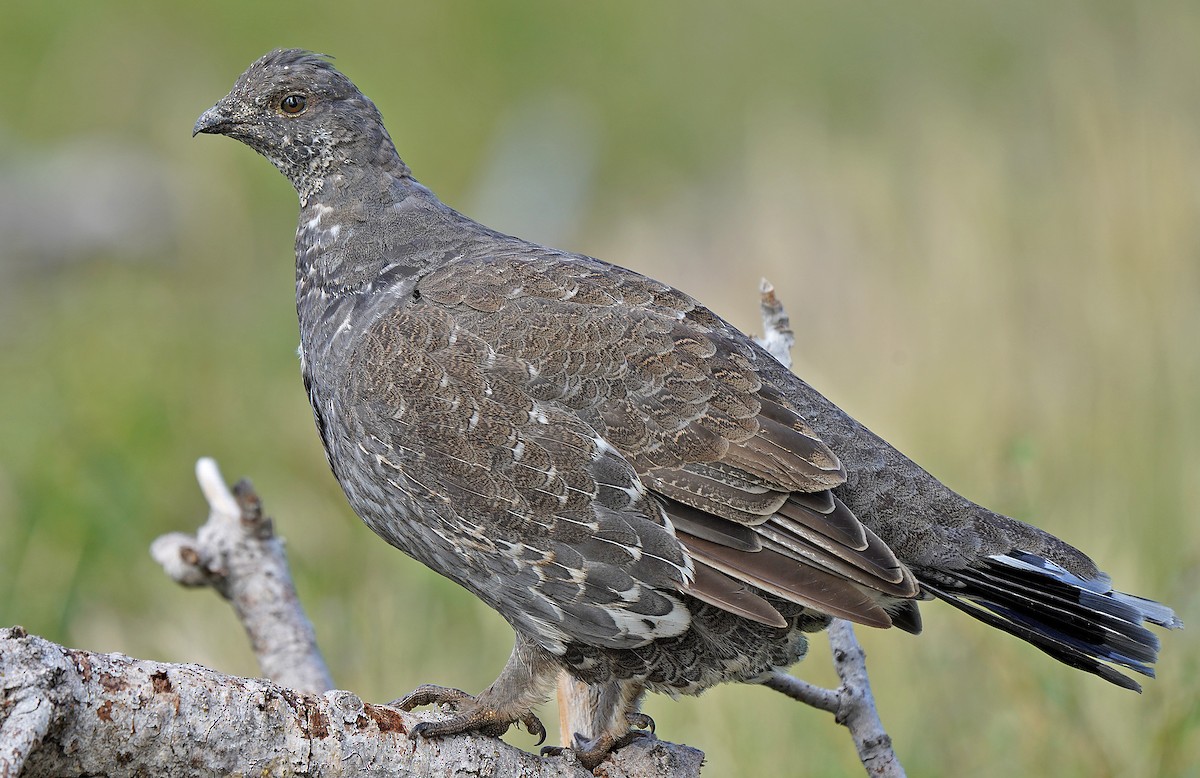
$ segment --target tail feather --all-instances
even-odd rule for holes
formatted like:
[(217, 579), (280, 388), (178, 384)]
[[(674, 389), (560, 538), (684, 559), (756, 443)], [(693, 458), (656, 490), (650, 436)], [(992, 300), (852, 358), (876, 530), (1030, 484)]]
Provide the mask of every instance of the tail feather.
[(1085, 590), (1076, 589), (1052, 580), (1046, 581), (1043, 588), (1038, 588), (1039, 581), (1022, 580), (1024, 576), (998, 576), (985, 569), (965, 572), (961, 578), (980, 590), (981, 596), (989, 598), (993, 604), (1005, 610), (1010, 617), (1035, 629), (1042, 627), (1052, 629), (1066, 640), (1078, 642), (1081, 648), (1093, 651), (1103, 658), (1144, 672), (1144, 665), (1155, 661), (1159, 647), (1158, 637), (1141, 625), (1144, 617), (1137, 610), (1120, 601)]
[(1084, 580), (1048, 560), (1020, 551), (988, 558), (979, 566), (957, 570), (917, 571), (917, 576), (926, 591), (980, 620), (1026, 641), (1062, 662), (1097, 675), (1121, 687), (1141, 691), (1141, 685), (1109, 665), (1117, 665), (1153, 678), (1159, 647), (1159, 638), (1142, 624), (1148, 622), (1169, 628), (1183, 626), (1171, 609), (1155, 602), (1112, 590), (1106, 575)]
[(1184, 626), (1182, 620), (1177, 617), (1171, 608), (1155, 601), (1120, 592), (1114, 591), (1109, 594), (1113, 598), (1126, 603), (1139, 610), (1147, 621), (1168, 629), (1180, 629)]

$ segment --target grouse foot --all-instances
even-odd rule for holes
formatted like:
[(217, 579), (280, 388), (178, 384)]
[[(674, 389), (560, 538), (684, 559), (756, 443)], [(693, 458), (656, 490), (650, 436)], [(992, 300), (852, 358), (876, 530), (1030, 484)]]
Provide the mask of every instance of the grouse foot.
[(420, 706), (436, 704), (448, 704), (457, 711), (457, 715), (441, 721), (419, 723), (408, 732), (411, 738), (421, 737), (428, 738), (471, 732), (477, 732), (486, 736), (499, 737), (505, 733), (512, 724), (519, 722), (532, 734), (538, 737), (537, 746), (545, 741), (546, 730), (537, 716), (530, 712), (515, 716), (506, 711), (480, 704), (475, 697), (461, 690), (425, 683), (403, 697), (393, 701), (388, 705), (408, 711)]
[(605, 734), (589, 740), (578, 733), (574, 735), (573, 744), (570, 748), (559, 746), (548, 746), (541, 749), (541, 756), (560, 756), (569, 751), (573, 752), (580, 763), (585, 769), (592, 770), (602, 762), (610, 753), (627, 745), (637, 739), (652, 737), (655, 729), (655, 724), (651, 716), (638, 712), (628, 712), (625, 717), (633, 729), (620, 736)]
[(634, 711), (626, 713), (626, 718), (631, 728), (635, 730), (645, 730), (652, 736), (655, 732), (655, 721), (648, 715), (641, 712)]

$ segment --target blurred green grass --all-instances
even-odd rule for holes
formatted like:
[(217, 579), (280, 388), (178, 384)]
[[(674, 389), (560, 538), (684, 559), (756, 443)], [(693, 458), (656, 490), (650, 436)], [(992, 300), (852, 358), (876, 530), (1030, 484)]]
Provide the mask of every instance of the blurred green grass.
[[(282, 44), (327, 51), (381, 108), (404, 158), (442, 198), (489, 222), (481, 172), (508, 153), (531, 170), (493, 226), (613, 260), (681, 286), (745, 329), (757, 329), (757, 278), (772, 279), (798, 327), (797, 372), (967, 496), (1047, 528), (1090, 551), (1124, 588), (1171, 603), (1193, 629), (1166, 635), (1160, 675), (1140, 697), (1107, 686), (933, 604), (921, 638), (862, 630), (883, 718), (911, 775), (1200, 776), (1200, 347), (1200, 6), (1184, 3), (552, 3), (492, 4), (209, 3), (192, 8), (143, 2), (13, 4), (0, 31), (0, 189), (19, 167), (86, 141), (142, 153), (168, 184), (169, 234), (149, 251), (110, 246), (49, 258), (0, 236), (0, 619), (73, 646), (257, 673), (232, 612), (214, 597), (171, 587), (145, 551), (160, 532), (194, 529), (205, 513), (190, 471), (198, 455), (217, 456), (229, 478), (252, 476), (286, 539), (298, 584), (339, 685), (383, 701), (427, 680), (477, 690), (493, 679), (511, 648), (508, 626), (468, 596), (380, 543), (352, 517), (326, 467), (297, 376), (291, 257), (295, 194), (270, 166), (236, 143), (188, 138), (192, 123), (257, 55)], [(662, 736), (704, 748), (712, 775), (858, 775), (850, 741), (828, 718), (760, 689), (723, 687), (698, 700), (650, 700)], [(506, 133), (540, 133), (565, 98), (585, 124), (566, 144), (588, 158), (574, 210), (550, 224), (524, 190), (567, 173), (538, 167), (538, 149), (506, 147)], [(798, 674), (829, 683), (828, 652), (820, 638)]]

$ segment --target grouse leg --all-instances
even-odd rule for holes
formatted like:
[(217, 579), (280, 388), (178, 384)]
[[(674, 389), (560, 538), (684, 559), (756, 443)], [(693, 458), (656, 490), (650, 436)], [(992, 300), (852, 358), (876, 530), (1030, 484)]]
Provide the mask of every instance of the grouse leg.
[(644, 686), (630, 681), (616, 681), (605, 684), (586, 687), (586, 697), (581, 701), (583, 710), (574, 712), (571, 723), (575, 729), (570, 747), (547, 747), (542, 749), (542, 755), (559, 755), (568, 750), (573, 751), (581, 764), (588, 769), (593, 769), (611, 752), (638, 738), (652, 735), (654, 724), (652, 719), (638, 710), (644, 694)]
[(500, 676), (486, 689), (476, 697), (457, 689), (427, 684), (418, 687), (408, 694), (390, 704), (404, 710), (431, 704), (449, 704), (457, 710), (456, 715), (441, 721), (420, 723), (410, 731), (410, 737), (437, 737), (468, 732), (477, 732), (489, 736), (501, 736), (513, 723), (521, 722), (531, 734), (538, 736), (538, 744), (544, 742), (547, 731), (531, 709), (547, 699), (549, 687), (557, 674), (558, 666), (547, 652), (525, 636), (517, 633), (514, 649)]

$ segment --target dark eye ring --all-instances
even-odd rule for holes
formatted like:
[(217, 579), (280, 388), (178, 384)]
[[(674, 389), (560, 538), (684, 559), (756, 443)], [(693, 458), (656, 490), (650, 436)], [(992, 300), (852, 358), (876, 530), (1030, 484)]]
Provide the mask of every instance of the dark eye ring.
[(289, 94), (283, 98), (280, 104), (281, 110), (287, 114), (296, 115), (302, 113), (306, 107), (306, 99), (304, 95), (298, 94)]

